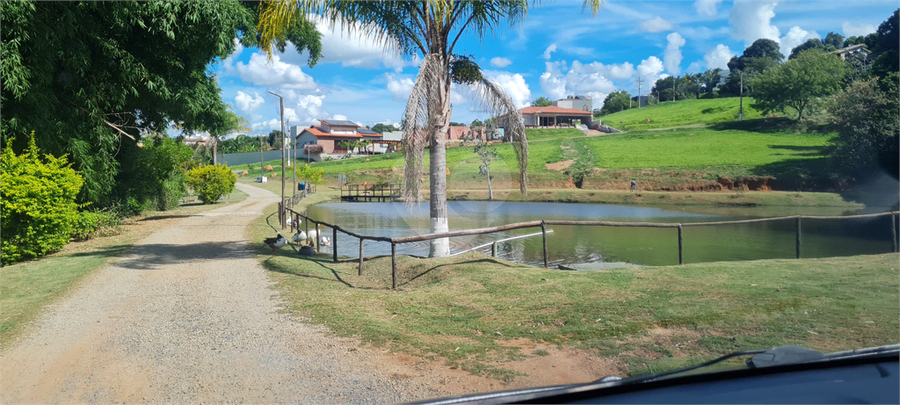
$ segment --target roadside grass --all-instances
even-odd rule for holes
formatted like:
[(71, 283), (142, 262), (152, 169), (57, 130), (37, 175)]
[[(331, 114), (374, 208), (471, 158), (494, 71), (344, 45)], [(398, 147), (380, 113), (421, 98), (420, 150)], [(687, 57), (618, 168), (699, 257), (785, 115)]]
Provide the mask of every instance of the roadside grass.
[[(824, 351), (833, 351), (896, 343), (900, 313), (897, 273), (898, 254), (814, 259), (707, 263), (665, 267), (643, 267), (592, 272), (550, 270), (498, 260), (476, 252), (439, 260), (398, 256), (398, 290), (391, 290), (391, 257), (367, 257), (363, 274), (358, 276), (357, 258), (342, 258), (335, 264), (327, 253), (301, 258), (289, 246), (273, 257), (262, 245), (256, 250), (284, 300), (285, 310), (316, 324), (325, 325), (340, 336), (354, 337), (378, 347), (440, 361), (473, 373), (511, 382), (518, 374), (510, 364), (547, 353), (522, 349), (527, 346), (542, 350), (548, 345), (614, 359), (625, 374), (656, 372), (692, 364), (737, 350), (793, 344)], [(266, 236), (266, 225), (262, 219), (248, 232), (253, 240)]]
[[(737, 121), (740, 108), (740, 98), (736, 97), (729, 98), (703, 99), (668, 101), (640, 108), (634, 108), (600, 117), (599, 119), (602, 123), (624, 131), (629, 131), (656, 128), (662, 128), (733, 121)], [(751, 98), (745, 97), (743, 105), (744, 113), (744, 120), (749, 120), (761, 118), (762, 114), (750, 106)], [(649, 117), (650, 123), (646, 122)]]
[(120, 234), (76, 242), (71, 242), (58, 252), (38, 259), (0, 268), (0, 306), (3, 310), (0, 314), (0, 346), (5, 347), (20, 333), (24, 330), (26, 325), (37, 317), (46, 306), (59, 300), (75, 288), (89, 275), (95, 270), (100, 268), (110, 260), (126, 254), (133, 243), (149, 235), (156, 228), (152, 226), (141, 226), (163, 220), (183, 218), (210, 209), (220, 207), (224, 204), (240, 201), (247, 197), (246, 193), (236, 190), (215, 205), (189, 204), (168, 211), (148, 212), (139, 217), (128, 218), (122, 226)]

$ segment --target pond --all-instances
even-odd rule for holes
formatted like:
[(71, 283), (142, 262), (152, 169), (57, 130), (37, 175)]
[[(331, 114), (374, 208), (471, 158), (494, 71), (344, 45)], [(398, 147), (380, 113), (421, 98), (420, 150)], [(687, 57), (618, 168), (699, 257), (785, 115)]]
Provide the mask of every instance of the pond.
[[(653, 207), (591, 204), (505, 202), (449, 202), (450, 230), (490, 227), (526, 221), (555, 220), (680, 223), (722, 221), (793, 215), (850, 215), (862, 212), (834, 209), (781, 207), (777, 208), (682, 206)], [(625, 262), (644, 265), (670, 265), (678, 263), (677, 228), (633, 228), (586, 226), (549, 226), (548, 245), (550, 268), (564, 264), (595, 262)], [(795, 257), (796, 224), (794, 220), (720, 226), (684, 227), (684, 263)], [(428, 233), (429, 211), (427, 202), (410, 210), (402, 203), (326, 203), (309, 207), (307, 214), (317, 220), (334, 224), (358, 234), (386, 237), (401, 237)], [(885, 253), (893, 250), (889, 217), (829, 220), (803, 219), (802, 224), (802, 256), (806, 258)], [(498, 256), (506, 260), (537, 265), (543, 265), (542, 238), (539, 235), (498, 243)], [(450, 238), (451, 254), (502, 239), (540, 232), (540, 227), (484, 235)], [(358, 258), (358, 239), (338, 233), (338, 255)], [(398, 254), (424, 256), (428, 255), (428, 241), (397, 245)], [(390, 254), (390, 243), (366, 241), (365, 256)], [(478, 250), (490, 255), (490, 246)], [(868, 212), (880, 212), (888, 209), (869, 209)]]

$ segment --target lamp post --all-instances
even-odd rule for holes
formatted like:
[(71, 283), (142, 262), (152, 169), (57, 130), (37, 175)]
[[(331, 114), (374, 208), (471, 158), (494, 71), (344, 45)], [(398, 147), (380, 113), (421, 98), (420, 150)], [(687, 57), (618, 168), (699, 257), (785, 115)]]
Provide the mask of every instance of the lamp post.
[(281, 191), (281, 198), (279, 206), (279, 218), (282, 230), (286, 227), (285, 220), (285, 208), (284, 199), (286, 182), (285, 184), (286, 161), (284, 144), (285, 146), (285, 132), (284, 117), (283, 97), (280, 95), (270, 91), (268, 93), (279, 98), (280, 102), (280, 118), (282, 137), (282, 146), (281, 150), (282, 164), (281, 180), (282, 184)]

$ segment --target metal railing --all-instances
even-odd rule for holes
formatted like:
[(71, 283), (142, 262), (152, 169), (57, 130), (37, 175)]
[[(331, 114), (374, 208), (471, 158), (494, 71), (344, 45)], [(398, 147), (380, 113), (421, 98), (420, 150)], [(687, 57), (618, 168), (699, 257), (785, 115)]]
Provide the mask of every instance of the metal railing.
[[(295, 217), (291, 224), (299, 224), (299, 218), (306, 218), (306, 230), (309, 231), (309, 223), (313, 223), (317, 234), (316, 251), (319, 252), (320, 225), (332, 228), (333, 261), (338, 262), (337, 248), (337, 234), (340, 232), (359, 239), (358, 271), (360, 276), (363, 274), (364, 250), (363, 244), (366, 240), (391, 243), (392, 289), (397, 287), (397, 272), (396, 245), (444, 238), (488, 234), (518, 229), (541, 227), (541, 232), (530, 235), (511, 238), (515, 239), (520, 237), (542, 235), (543, 259), (544, 267), (549, 269), (547, 241), (548, 225), (557, 226), (591, 226), (624, 227), (677, 228), (679, 265), (684, 264), (684, 244), (683, 227), (716, 226), (794, 220), (796, 224), (796, 258), (801, 258), (802, 235), (802, 219), (848, 219), (871, 218), (890, 216), (891, 226), (891, 239), (893, 243), (893, 252), (898, 252), (898, 221), (900, 221), (900, 211), (846, 216), (802, 216), (802, 215), (744, 220), (707, 222), (679, 223), (625, 222), (549, 220), (523, 222), (491, 227), (393, 238), (362, 235), (343, 229), (336, 225), (313, 219), (291, 209), (287, 210)], [(496, 255), (496, 242), (493, 242), (492, 254)]]

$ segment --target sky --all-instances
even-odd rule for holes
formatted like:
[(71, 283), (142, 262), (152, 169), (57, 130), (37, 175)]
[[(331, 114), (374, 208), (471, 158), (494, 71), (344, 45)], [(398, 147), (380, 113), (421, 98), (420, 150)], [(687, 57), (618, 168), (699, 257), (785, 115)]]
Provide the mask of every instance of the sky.
[[(726, 67), (728, 60), (762, 37), (778, 42), (783, 54), (810, 38), (823, 38), (831, 31), (847, 37), (870, 34), (900, 6), (897, 0), (794, 0), (782, 1), (748, 0), (644, 1), (606, 0), (594, 17), (577, 0), (560, 0), (530, 9), (526, 18), (514, 27), (504, 26), (484, 41), (472, 36), (462, 38), (453, 52), (473, 56), (487, 77), (499, 84), (521, 108), (542, 96), (554, 101), (572, 95), (592, 96), (594, 108), (600, 108), (607, 93), (623, 89), (635, 95), (646, 94), (658, 78)], [(316, 23), (322, 35), (322, 57), (314, 68), (307, 67), (306, 54), (299, 54), (291, 47), (269, 60), (259, 49), (238, 47), (232, 55), (209, 66), (218, 79), (224, 100), (234, 106), (233, 110), (248, 119), (255, 134), (264, 134), (279, 128), (279, 100), (267, 92), (278, 93), (284, 97), (285, 119), (291, 125), (309, 126), (321, 119), (350, 120), (369, 127), (379, 123), (390, 125), (399, 123), (418, 70), (416, 56), (405, 56), (370, 37), (346, 34), (346, 27)], [(489, 118), (489, 114), (473, 102), (466, 86), (452, 86), (453, 121), (463, 123)]]

